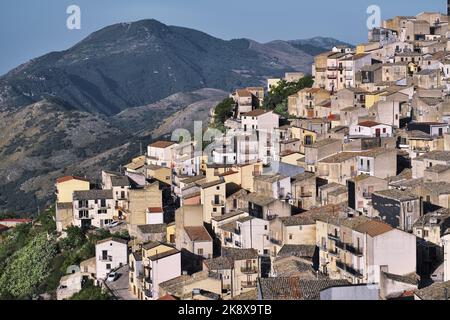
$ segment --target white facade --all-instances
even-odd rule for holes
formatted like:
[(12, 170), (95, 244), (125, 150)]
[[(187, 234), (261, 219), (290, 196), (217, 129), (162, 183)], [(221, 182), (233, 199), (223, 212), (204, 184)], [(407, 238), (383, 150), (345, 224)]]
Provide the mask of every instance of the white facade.
[(442, 239), (442, 243), (444, 248), (444, 282), (449, 281), (450, 281), (450, 233), (445, 235), (440, 239)]
[(101, 199), (79, 200), (74, 199), (73, 204), (73, 210), (74, 216), (73, 225), (82, 228), (93, 226), (93, 227), (102, 228), (113, 221), (115, 209), (115, 201), (112, 197), (109, 199)]
[(164, 223), (163, 216), (163, 210), (155, 210), (152, 208), (150, 208), (146, 210), (146, 224), (150, 225), (157, 224), (162, 224)]
[(167, 281), (180, 276), (181, 274), (181, 252), (176, 253), (168, 256), (153, 260), (149, 259), (145, 259), (143, 263), (144, 267), (150, 267), (151, 290), (152, 294), (152, 299), (155, 300), (160, 297), (159, 292), (159, 287), (160, 283)]
[(368, 248), (372, 248), (372, 255), (367, 256), (368, 264), (374, 270), (369, 270), (368, 279), (368, 283), (379, 283), (380, 269), (382, 267), (387, 267), (387, 272), (399, 275), (404, 275), (416, 272), (416, 237), (413, 235), (403, 231), (395, 229), (372, 238), (368, 244)]
[(270, 250), (269, 227), (269, 221), (264, 220), (256, 218), (250, 219), (243, 219), (243, 222), (237, 221), (237, 228), (238, 234), (233, 235), (234, 244), (238, 243), (240, 245), (236, 248), (249, 249), (256, 249), (260, 255), (267, 254)]
[(350, 126), (349, 135), (352, 136), (376, 137), (391, 137), (393, 132), (392, 126), (384, 124), (371, 125), (371, 126), (366, 125), (362, 124), (354, 124)]
[(152, 164), (170, 168), (173, 164), (174, 156), (174, 150), (177, 146), (177, 144), (168, 145), (169, 143), (165, 145), (159, 146), (157, 144), (149, 145), (147, 149), (147, 164)]
[(128, 250), (126, 241), (112, 239), (108, 239), (98, 242), (96, 246), (96, 275), (97, 279), (106, 279), (107, 275), (112, 271), (128, 263)]

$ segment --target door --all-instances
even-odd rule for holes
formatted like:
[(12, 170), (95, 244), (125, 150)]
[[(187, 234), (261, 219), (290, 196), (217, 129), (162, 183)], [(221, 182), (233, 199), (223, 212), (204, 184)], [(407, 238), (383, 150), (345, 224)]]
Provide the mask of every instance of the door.
[(381, 135), (381, 130), (380, 129), (376, 129), (376, 137), (380, 137)]

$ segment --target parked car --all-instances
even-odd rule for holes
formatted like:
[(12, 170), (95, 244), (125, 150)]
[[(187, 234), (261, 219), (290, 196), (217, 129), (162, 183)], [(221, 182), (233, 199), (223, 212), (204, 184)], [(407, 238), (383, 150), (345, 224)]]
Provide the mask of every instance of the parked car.
[(108, 223), (108, 227), (115, 227), (121, 224), (123, 222), (118, 221), (115, 221), (111, 222), (109, 225)]
[(117, 276), (118, 275), (114, 272), (112, 272), (108, 274), (107, 279), (108, 282), (114, 282), (116, 280)]

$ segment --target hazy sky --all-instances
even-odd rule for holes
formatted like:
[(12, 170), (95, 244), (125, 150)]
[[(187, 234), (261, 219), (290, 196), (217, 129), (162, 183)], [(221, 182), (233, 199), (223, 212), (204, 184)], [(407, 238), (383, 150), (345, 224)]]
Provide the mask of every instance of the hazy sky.
[[(414, 15), (423, 11), (439, 11), (446, 12), (446, 0), (440, 0), (276, 0), (130, 0), (0, 0), (0, 75), (21, 63), (51, 51), (67, 49), (90, 33), (110, 24), (153, 18), (170, 25), (184, 26), (200, 30), (222, 39), (249, 38), (263, 42), (279, 39), (285, 40), (305, 38), (316, 36), (329, 36), (354, 44), (366, 40), (367, 36), (366, 20), (368, 16), (365, 9), (372, 4), (380, 5), (383, 19), (398, 15)], [(66, 7), (74, 4), (81, 7), (81, 30), (67, 30), (66, 25)]]

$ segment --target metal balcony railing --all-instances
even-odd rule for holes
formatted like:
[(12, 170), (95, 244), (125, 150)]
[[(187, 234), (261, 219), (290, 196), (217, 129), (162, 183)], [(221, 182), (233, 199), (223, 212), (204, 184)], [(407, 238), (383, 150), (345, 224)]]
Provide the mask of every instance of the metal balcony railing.
[(247, 274), (251, 274), (258, 273), (258, 268), (254, 266), (244, 266), (246, 267), (241, 267), (241, 272)]

